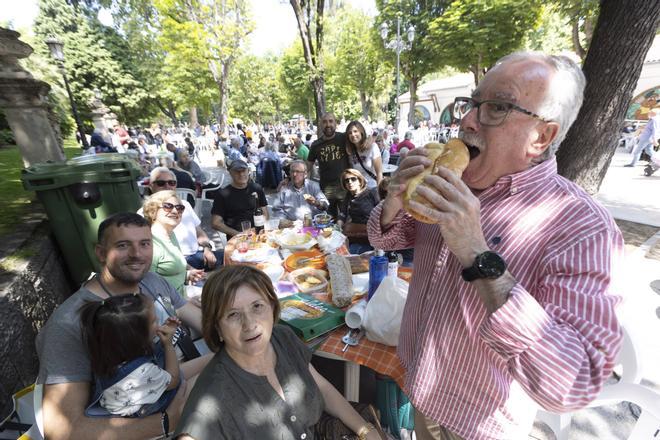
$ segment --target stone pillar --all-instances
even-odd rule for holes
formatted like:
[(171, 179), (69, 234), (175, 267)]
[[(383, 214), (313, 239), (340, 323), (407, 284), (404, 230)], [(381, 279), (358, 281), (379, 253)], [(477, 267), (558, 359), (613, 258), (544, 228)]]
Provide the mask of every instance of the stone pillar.
[(20, 33), (0, 27), (0, 107), (4, 112), (22, 156), (25, 168), (36, 162), (55, 161), (65, 161), (65, 156), (49, 117), (49, 107), (45, 99), (51, 87), (46, 83), (35, 79), (18, 64), (18, 59), (28, 57), (33, 51), (32, 47), (18, 39)]

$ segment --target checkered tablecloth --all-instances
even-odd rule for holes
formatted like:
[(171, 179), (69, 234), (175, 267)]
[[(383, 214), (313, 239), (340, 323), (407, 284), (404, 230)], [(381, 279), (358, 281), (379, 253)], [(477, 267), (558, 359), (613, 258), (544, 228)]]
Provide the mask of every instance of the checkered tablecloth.
[(396, 353), (396, 347), (392, 347), (382, 344), (370, 341), (365, 337), (362, 338), (357, 346), (349, 346), (345, 352), (341, 352), (345, 344), (340, 340), (348, 331), (348, 327), (343, 326), (331, 332), (329, 337), (319, 348), (320, 351), (333, 354), (344, 359), (370, 368), (378, 373), (391, 377), (402, 389), (404, 381), (404, 370)]

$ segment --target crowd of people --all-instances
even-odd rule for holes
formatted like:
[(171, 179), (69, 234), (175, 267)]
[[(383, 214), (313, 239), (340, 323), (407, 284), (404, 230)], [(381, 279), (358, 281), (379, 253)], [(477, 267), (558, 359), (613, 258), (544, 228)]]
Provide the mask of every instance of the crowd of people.
[[(264, 136), (239, 126), (226, 144), (217, 143), (232, 181), (215, 193), (211, 226), (231, 237), (241, 232), (241, 222), (252, 222), (257, 208), (287, 224), (324, 211), (332, 215), (347, 236), (354, 254), (370, 248), (398, 251), (414, 248), (414, 270), (403, 315), (398, 355), (406, 371), (404, 391), (415, 408), (415, 431), (418, 439), (516, 439), (528, 436), (537, 406), (559, 412), (582, 408), (595, 398), (612, 371), (623, 337), (614, 309), (620, 299), (615, 287), (617, 263), (624, 250), (621, 234), (608, 212), (576, 185), (558, 175), (555, 153), (581, 107), (585, 81), (581, 68), (566, 57), (523, 52), (506, 56), (488, 71), (470, 98), (461, 98), (460, 136), (470, 152), (470, 161), (461, 178), (441, 166), (437, 175), (428, 175), (415, 191), (430, 203), (410, 202), (408, 209), (434, 223), (421, 223), (402, 207), (407, 182), (430, 166), (427, 150), (413, 143), (408, 132), (400, 144), (387, 130), (369, 130), (359, 121), (348, 122), (345, 133), (337, 130), (337, 120), (330, 112), (321, 117), (318, 139), (301, 134)], [(214, 250), (189, 204), (174, 192), (180, 181), (175, 168), (195, 179), (194, 153), (163, 138), (171, 156), (150, 174), (151, 197), (146, 200), (141, 214), (121, 213), (108, 218), (99, 227), (96, 254), (102, 269), (55, 311), (36, 339), (40, 363), (39, 383), (44, 384), (44, 427), (48, 438), (150, 438), (173, 431), (181, 439), (252, 438), (322, 438), (317, 429), (323, 411), (340, 420), (361, 439), (383, 438), (376, 425), (346, 401), (310, 364), (311, 352), (290, 330), (277, 324), (280, 307), (270, 279), (258, 269), (241, 265), (221, 267), (222, 253)], [(278, 162), (284, 173), (270, 211), (263, 187), (256, 180), (263, 179), (266, 162)], [(182, 286), (206, 278), (200, 301), (185, 299)], [(190, 329), (202, 335), (211, 353), (202, 356), (191, 340)], [(384, 177), (384, 168), (396, 154), (400, 165), (390, 180)]]

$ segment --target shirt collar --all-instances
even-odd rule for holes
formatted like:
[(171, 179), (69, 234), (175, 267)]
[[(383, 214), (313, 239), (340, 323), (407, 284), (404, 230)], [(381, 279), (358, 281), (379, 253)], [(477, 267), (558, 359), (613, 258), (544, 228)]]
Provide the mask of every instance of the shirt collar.
[(495, 191), (508, 191), (510, 195), (514, 195), (520, 192), (536, 186), (557, 174), (557, 164), (555, 156), (538, 164), (520, 172), (499, 178), (492, 188)]

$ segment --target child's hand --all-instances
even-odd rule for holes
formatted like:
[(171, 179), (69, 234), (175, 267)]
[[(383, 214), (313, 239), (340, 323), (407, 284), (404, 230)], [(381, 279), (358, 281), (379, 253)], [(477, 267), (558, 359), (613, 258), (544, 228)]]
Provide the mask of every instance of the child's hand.
[(158, 328), (156, 332), (162, 344), (170, 343), (171, 344), (173, 336), (176, 330), (181, 322), (178, 318), (174, 317), (168, 317), (165, 323)]

